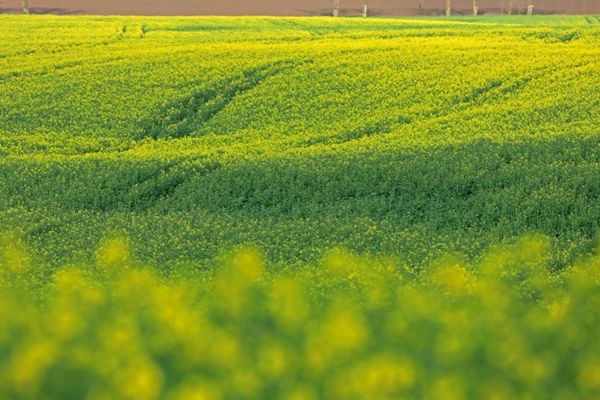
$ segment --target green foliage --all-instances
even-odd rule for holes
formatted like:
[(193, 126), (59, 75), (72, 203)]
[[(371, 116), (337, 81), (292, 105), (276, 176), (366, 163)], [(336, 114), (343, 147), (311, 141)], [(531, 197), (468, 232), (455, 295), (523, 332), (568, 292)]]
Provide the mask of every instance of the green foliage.
[(358, 253), (398, 255), (416, 265), (426, 265), (447, 251), (459, 251), (472, 257), (494, 242), (508, 242), (531, 231), (553, 237), (553, 265), (563, 266), (590, 249), (600, 224), (600, 160), (598, 128), (600, 120), (600, 28), (595, 17), (506, 17), (406, 19), (256, 18), (74, 18), (1, 16), (0, 55), (0, 221), (3, 230), (19, 230), (34, 254), (52, 265), (95, 257), (88, 244), (113, 231), (127, 231), (140, 258), (168, 272), (183, 262), (209, 267), (222, 249), (250, 242), (263, 248), (269, 260), (286, 265), (314, 261), (331, 247), (342, 246)]
[(553, 274), (549, 269), (549, 239), (538, 236), (523, 237), (514, 245), (495, 246), (471, 263), (458, 256), (445, 256), (419, 272), (394, 258), (360, 257), (338, 250), (329, 252), (318, 264), (274, 270), (265, 267), (260, 251), (244, 248), (222, 258), (221, 266), (210, 272), (181, 273), (167, 279), (157, 276), (156, 271), (136, 261), (126, 236), (104, 238), (96, 253), (96, 262), (56, 268), (46, 285), (29, 285), (28, 271), (42, 266), (32, 263), (16, 237), (4, 238), (0, 251), (0, 398), (15, 399), (237, 399), (432, 399), (597, 398), (600, 394), (600, 356), (597, 340), (600, 334), (600, 257), (596, 254)]
[(600, 26), (596, 17), (498, 17), (430, 19), (28, 17), (0, 16), (0, 232), (19, 232), (0, 236), (0, 399), (373, 399), (433, 399), (600, 398), (599, 255), (591, 256), (600, 223)]

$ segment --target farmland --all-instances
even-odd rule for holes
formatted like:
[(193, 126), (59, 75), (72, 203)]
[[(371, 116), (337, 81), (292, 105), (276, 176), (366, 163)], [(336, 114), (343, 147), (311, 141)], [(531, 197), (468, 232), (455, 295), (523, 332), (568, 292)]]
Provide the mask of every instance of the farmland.
[[(37, 14), (92, 15), (134, 15), (179, 16), (188, 15), (193, 16), (202, 15), (241, 16), (245, 15), (266, 16), (332, 16), (333, 0), (288, 0), (284, 1), (270, 0), (180, 0), (176, 2), (166, 2), (162, 0), (90, 0), (83, 2), (79, 0), (29, 0), (31, 12)], [(368, 4), (371, 16), (440, 15), (444, 13), (445, 0), (369, 0)], [(535, 12), (541, 14), (589, 14), (600, 13), (600, 4), (595, 0), (534, 0)], [(524, 14), (527, 8), (527, 0), (478, 0), (481, 14), (508, 14), (511, 3), (514, 14)], [(344, 16), (358, 16), (362, 13), (363, 0), (342, 0), (340, 4), (340, 14)], [(22, 13), (22, 2), (18, 0), (1, 0), (0, 5), (0, 13)], [(472, 0), (452, 0), (453, 12), (460, 15), (470, 15), (472, 11)]]
[[(13, 315), (0, 322), (0, 398), (136, 398), (266, 398), (433, 398), (449, 391), (465, 398), (549, 398), (593, 398), (600, 389), (598, 346), (598, 240), (600, 215), (600, 17), (459, 17), (444, 19), (210, 18), (0, 16), (0, 286), (0, 315)], [(82, 386), (63, 385), (75, 378)]]

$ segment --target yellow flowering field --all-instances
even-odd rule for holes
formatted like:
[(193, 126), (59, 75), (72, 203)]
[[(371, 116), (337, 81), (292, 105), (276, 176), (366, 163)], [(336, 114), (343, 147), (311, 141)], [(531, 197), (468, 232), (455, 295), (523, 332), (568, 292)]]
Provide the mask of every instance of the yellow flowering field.
[(0, 399), (591, 399), (600, 397), (599, 292), (600, 164), (600, 16), (501, 16), (385, 19), (381, 18), (69, 17), (0, 15)]
[(474, 256), (490, 245), (534, 232), (553, 238), (553, 264), (558, 268), (591, 251), (600, 223), (600, 178), (598, 125), (600, 121), (600, 28), (593, 17), (495, 17), (440, 19), (221, 18), (167, 18), (0, 16), (0, 222), (4, 231), (21, 232), (33, 251), (53, 265), (92, 258), (95, 243), (116, 231), (128, 233), (141, 259), (170, 270), (185, 262), (208, 268), (221, 250), (250, 243), (262, 249), (269, 261), (282, 264), (313, 262), (331, 247), (343, 247), (360, 254), (392, 254), (423, 266), (451, 250)]
[(28, 254), (20, 238), (4, 236), (0, 256), (0, 314), (0, 399), (367, 399), (546, 399), (590, 399), (600, 397), (600, 321), (597, 311), (600, 306), (600, 256), (590, 256), (557, 273), (549, 272), (549, 238), (526, 236), (512, 245), (494, 246), (470, 263), (458, 256), (447, 256), (418, 272), (393, 257), (361, 257), (338, 250), (329, 251), (317, 264), (272, 271), (265, 267), (263, 256), (257, 249), (240, 249), (225, 256), (213, 270), (162, 277), (152, 268), (137, 261), (126, 237), (106, 238), (97, 249), (94, 262), (60, 267), (43, 285), (35, 278), (37, 265)]

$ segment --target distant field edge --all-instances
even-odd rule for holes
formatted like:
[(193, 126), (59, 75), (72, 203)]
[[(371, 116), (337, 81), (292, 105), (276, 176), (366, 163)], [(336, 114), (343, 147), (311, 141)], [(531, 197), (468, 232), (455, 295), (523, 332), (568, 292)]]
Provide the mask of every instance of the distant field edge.
[[(149, 16), (326, 16), (332, 14), (333, 1), (327, 0), (289, 0), (284, 2), (273, 0), (181, 0), (175, 3), (158, 0), (132, 0), (124, 2), (119, 0), (93, 0), (85, 2), (73, 0), (30, 0), (30, 13), (35, 14), (76, 15)], [(369, 5), (369, 16), (427, 16), (444, 14), (445, 0), (428, 0), (422, 8), (418, 8), (418, 2), (413, 0), (370, 0)], [(575, 0), (567, 2), (552, 0), (535, 0), (535, 13), (543, 15), (551, 14), (558, 15), (587, 15), (600, 13), (600, 1), (588, 0)], [(489, 15), (508, 14), (508, 1), (479, 0), (479, 11), (481, 15)], [(362, 14), (363, 0), (341, 0), (340, 16), (358, 16)], [(22, 12), (22, 4), (20, 0), (0, 0), (0, 13), (16, 14)], [(472, 15), (472, 0), (453, 0), (453, 15)], [(513, 0), (513, 14), (525, 14), (527, 7), (525, 0)]]

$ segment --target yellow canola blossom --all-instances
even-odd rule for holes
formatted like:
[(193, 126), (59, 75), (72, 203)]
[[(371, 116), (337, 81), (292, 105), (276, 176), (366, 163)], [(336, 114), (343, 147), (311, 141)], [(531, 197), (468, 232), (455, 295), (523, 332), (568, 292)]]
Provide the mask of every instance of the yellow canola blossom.
[[(116, 248), (111, 274), (106, 274), (106, 257), (98, 257), (95, 264), (59, 267), (46, 284), (27, 284), (28, 273), (7, 275), (0, 292), (0, 398), (63, 399), (66, 393), (74, 398), (173, 399), (273, 398), (278, 399), (388, 399), (547, 398), (559, 391), (566, 398), (596, 398), (600, 393), (597, 340), (600, 324), (595, 311), (600, 301), (599, 280), (590, 278), (596, 269), (597, 254), (562, 271), (551, 272), (543, 239), (527, 237), (499, 251), (497, 246), (472, 262), (457, 256), (444, 257), (419, 273), (407, 273), (405, 263), (385, 260), (360, 257), (339, 250), (319, 264), (274, 271), (256, 250), (240, 250), (226, 257), (218, 271), (181, 277), (164, 277), (134, 259), (126, 241), (102, 242), (98, 254)], [(388, 270), (385, 280), (369, 278), (368, 268)], [(389, 294), (384, 302), (372, 303), (372, 289)]]

